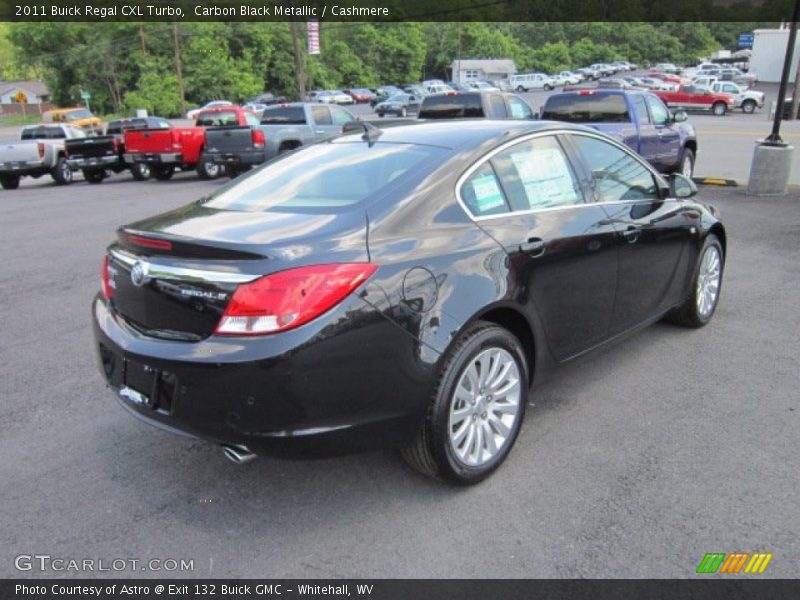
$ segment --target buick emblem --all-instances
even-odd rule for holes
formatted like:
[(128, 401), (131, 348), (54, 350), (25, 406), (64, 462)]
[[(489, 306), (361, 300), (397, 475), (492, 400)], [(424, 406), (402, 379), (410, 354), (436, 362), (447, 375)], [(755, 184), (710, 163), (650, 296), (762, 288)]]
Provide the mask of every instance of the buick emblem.
[(131, 270), (131, 280), (134, 286), (141, 287), (149, 281), (148, 272), (148, 263), (141, 261), (137, 261), (133, 266)]

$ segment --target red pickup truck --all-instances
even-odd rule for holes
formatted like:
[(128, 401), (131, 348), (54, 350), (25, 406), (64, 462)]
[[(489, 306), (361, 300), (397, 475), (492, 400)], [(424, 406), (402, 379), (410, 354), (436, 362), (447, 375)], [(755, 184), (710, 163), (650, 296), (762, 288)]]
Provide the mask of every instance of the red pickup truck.
[(258, 118), (250, 111), (231, 105), (205, 110), (198, 114), (194, 127), (171, 127), (167, 129), (128, 130), (124, 132), (125, 149), (125, 162), (129, 164), (145, 163), (150, 167), (153, 177), (159, 180), (169, 180), (177, 168), (184, 170), (195, 168), (199, 177), (205, 179), (215, 178), (223, 174), (224, 168), (214, 162), (201, 159), (205, 146), (205, 130), (209, 127), (243, 126), (251, 124), (252, 120)]
[(735, 102), (733, 96), (723, 93), (716, 93), (703, 88), (690, 85), (688, 86), (680, 85), (676, 91), (654, 91), (653, 93), (660, 98), (671, 108), (687, 110), (694, 110), (711, 111), (714, 115), (721, 116), (725, 115), (727, 111), (733, 109)]

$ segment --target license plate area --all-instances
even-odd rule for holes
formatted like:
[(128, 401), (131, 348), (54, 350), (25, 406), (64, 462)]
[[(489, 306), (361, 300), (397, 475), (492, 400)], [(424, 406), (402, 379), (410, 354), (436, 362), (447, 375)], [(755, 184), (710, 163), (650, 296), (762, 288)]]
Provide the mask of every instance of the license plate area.
[(177, 379), (173, 373), (157, 369), (130, 359), (126, 359), (123, 380), (123, 385), (120, 389), (120, 395), (128, 401), (136, 405), (146, 407), (165, 414), (172, 414), (173, 402), (177, 385)]

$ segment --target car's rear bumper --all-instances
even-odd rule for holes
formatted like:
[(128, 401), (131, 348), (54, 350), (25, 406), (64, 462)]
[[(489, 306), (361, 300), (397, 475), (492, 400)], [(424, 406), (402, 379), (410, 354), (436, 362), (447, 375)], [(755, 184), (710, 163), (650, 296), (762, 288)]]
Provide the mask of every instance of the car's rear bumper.
[(212, 336), (200, 342), (171, 341), (144, 336), (125, 321), (98, 295), (93, 304), (95, 349), (102, 375), (119, 400), (140, 418), (160, 427), (222, 444), (246, 445), (252, 452), (292, 456), (324, 456), (408, 444), (422, 421), (433, 384), (434, 369), (419, 358), (417, 340), (359, 298), (352, 298), (315, 321), (297, 329), (277, 335), (247, 338)]
[(71, 169), (75, 170), (82, 169), (98, 169), (107, 168), (115, 165), (120, 162), (119, 156), (111, 156), (95, 157), (90, 157), (73, 159), (73, 158), (68, 159), (67, 162)]
[(0, 174), (5, 175), (17, 175), (21, 176), (28, 175), (40, 175), (49, 172), (51, 169), (40, 160), (36, 160), (32, 161), (14, 161), (0, 162)]
[(125, 162), (130, 164), (139, 163), (144, 163), (157, 165), (164, 164), (184, 164), (183, 153), (125, 153), (124, 158)]
[(267, 161), (267, 154), (265, 150), (260, 151), (242, 152), (206, 152), (201, 157), (201, 161), (210, 161), (220, 165), (237, 166), (252, 166), (259, 165)]

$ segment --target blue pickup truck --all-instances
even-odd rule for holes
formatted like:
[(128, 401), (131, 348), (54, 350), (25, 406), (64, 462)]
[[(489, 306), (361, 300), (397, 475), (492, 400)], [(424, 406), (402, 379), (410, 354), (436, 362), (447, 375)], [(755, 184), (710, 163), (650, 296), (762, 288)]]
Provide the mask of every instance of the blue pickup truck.
[(662, 173), (679, 172), (689, 177), (693, 174), (698, 148), (696, 133), (693, 126), (686, 122), (686, 112), (678, 111), (673, 114), (659, 98), (647, 91), (639, 90), (601, 89), (584, 89), (554, 94), (548, 97), (541, 111), (541, 119), (585, 124), (621, 141), (638, 153)]

